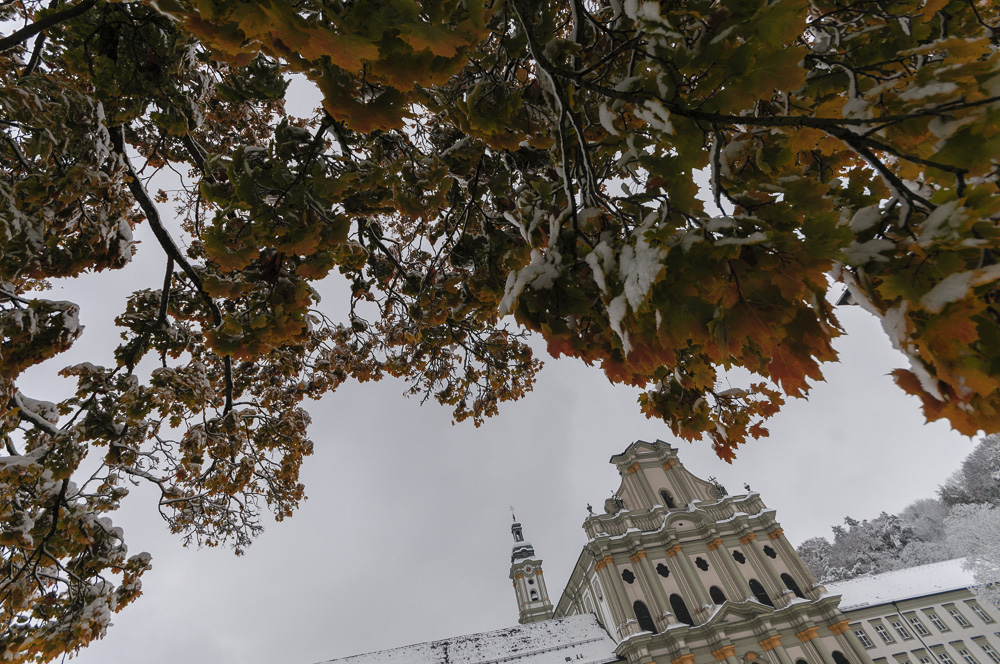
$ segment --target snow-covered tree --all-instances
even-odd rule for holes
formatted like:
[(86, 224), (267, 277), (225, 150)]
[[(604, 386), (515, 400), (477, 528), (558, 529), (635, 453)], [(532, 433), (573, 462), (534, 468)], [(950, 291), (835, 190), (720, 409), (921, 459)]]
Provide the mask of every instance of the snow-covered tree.
[(963, 552), (966, 557), (965, 567), (974, 573), (977, 584), (976, 591), (981, 601), (1000, 608), (1000, 507), (984, 504), (970, 504), (953, 507), (947, 523), (948, 538), (952, 545)]
[(990, 435), (982, 438), (976, 447), (964, 461), (960, 469), (949, 478), (939, 491), (942, 500), (949, 505), (968, 504), (972, 503), (979, 504), (1000, 505), (1000, 435)]
[(833, 547), (829, 541), (822, 537), (815, 537), (803, 541), (796, 550), (799, 556), (820, 583), (833, 580), (830, 576), (830, 572), (833, 556)]

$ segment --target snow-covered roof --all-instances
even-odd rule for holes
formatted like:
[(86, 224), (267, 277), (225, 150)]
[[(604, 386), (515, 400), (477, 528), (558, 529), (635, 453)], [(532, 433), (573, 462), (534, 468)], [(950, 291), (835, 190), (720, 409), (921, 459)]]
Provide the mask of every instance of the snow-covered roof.
[(855, 578), (849, 580), (824, 584), (829, 595), (842, 595), (840, 606), (842, 611), (858, 608), (868, 605), (876, 605), (965, 588), (976, 585), (972, 573), (963, 569), (962, 564), (965, 559), (955, 559), (925, 565)]
[(357, 655), (329, 661), (338, 664), (497, 664), (510, 661), (520, 664), (606, 664), (617, 661), (614, 642), (592, 614), (588, 614), (544, 621), (488, 632), (474, 634)]

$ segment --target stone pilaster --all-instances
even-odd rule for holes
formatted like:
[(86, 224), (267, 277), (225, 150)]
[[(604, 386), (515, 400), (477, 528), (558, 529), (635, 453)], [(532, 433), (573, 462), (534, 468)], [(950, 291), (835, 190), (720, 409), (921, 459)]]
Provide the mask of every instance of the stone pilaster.
[(608, 555), (595, 565), (595, 570), (604, 588), (608, 605), (615, 621), (615, 634), (632, 616), (631, 606), (627, 606), (627, 595), (621, 584), (621, 580), (617, 572), (617, 567), (614, 562), (612, 556)]
[(723, 578), (729, 581), (728, 586), (725, 590), (728, 598), (734, 601), (742, 601), (747, 591), (747, 582), (737, 567), (727, 547), (720, 537), (708, 543), (710, 555), (718, 569), (724, 570)]
[(751, 533), (739, 539), (744, 546), (749, 561), (757, 574), (757, 579), (765, 588), (777, 608), (781, 608), (786, 602), (782, 596), (784, 585), (780, 582), (769, 561), (759, 548), (753, 542), (756, 538), (756, 533)]
[(697, 606), (689, 607), (693, 618), (695, 614), (700, 614), (704, 605), (712, 603), (695, 567), (683, 550), (681, 545), (677, 544), (667, 551), (667, 555), (673, 559), (679, 567), (679, 580), (688, 587), (689, 597)]
[(640, 572), (639, 576), (644, 580), (652, 595), (648, 595), (655, 605), (655, 612), (653, 616), (659, 628), (663, 628), (674, 622), (666, 619), (664, 615), (670, 611), (669, 601), (659, 576), (650, 563), (645, 551), (638, 551), (631, 559), (636, 565)]
[(778, 664), (792, 664), (792, 661), (784, 647), (781, 643), (781, 639), (780, 635), (776, 635), (760, 641), (758, 643), (765, 652), (772, 653), (777, 660)]
[(849, 660), (858, 664), (867, 664), (869, 657), (866, 651), (860, 643), (854, 638), (849, 626), (849, 620), (845, 619), (830, 626), (829, 629), (833, 633), (838, 644)]

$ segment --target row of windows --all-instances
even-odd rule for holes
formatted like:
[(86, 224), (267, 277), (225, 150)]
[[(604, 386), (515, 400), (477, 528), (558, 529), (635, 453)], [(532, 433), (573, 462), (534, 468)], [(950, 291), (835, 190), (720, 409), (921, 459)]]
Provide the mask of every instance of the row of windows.
[[(899, 638), (904, 641), (912, 639), (913, 635), (901, 619), (894, 616), (889, 616), (885, 618)], [(896, 639), (885, 626), (880, 618), (869, 621), (876, 633), (883, 643), (890, 644), (895, 643)], [(929, 636), (930, 632), (914, 612), (905, 617), (911, 629), (920, 637)], [(951, 631), (934, 610), (923, 609), (925, 616), (938, 631), (942, 633)], [(942, 605), (960, 627), (967, 628), (972, 626), (966, 617), (953, 605)], [(994, 623), (993, 618), (981, 607), (973, 601), (966, 601), (967, 607), (985, 623)], [(866, 648), (873, 648), (874, 644), (862, 626), (854, 625), (854, 633)]]
[[(669, 598), (671, 609), (678, 621), (690, 625), (695, 625), (683, 599), (680, 595), (673, 593)], [(642, 601), (638, 600), (633, 603), (633, 610), (641, 628), (646, 631), (657, 632), (647, 607)], [(755, 579), (750, 579), (748, 583), (749, 588), (758, 601), (774, 608), (774, 605), (761, 583)], [(715, 604), (722, 604), (728, 600), (722, 588), (712, 585), (709, 590), (710, 597)], [(782, 579), (790, 589), (800, 598), (805, 598), (794, 581), (788, 574), (782, 574)]]
[[(943, 645), (931, 646), (930, 651), (921, 648), (913, 653), (919, 664), (957, 664)], [(956, 641), (949, 644), (965, 664), (984, 664), (969, 649), (963, 641)], [(1000, 654), (982, 637), (974, 637), (974, 642), (992, 664), (1000, 664)], [(896, 655), (897, 664), (911, 664), (909, 658), (904, 655)], [(886, 664), (887, 657), (873, 659), (874, 664)]]

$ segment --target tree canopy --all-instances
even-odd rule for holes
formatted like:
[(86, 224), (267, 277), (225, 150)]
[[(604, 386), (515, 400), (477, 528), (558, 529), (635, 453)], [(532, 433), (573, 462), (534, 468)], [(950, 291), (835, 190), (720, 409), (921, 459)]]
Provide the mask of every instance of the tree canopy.
[[(158, 487), (162, 518), (187, 541), (245, 547), (258, 531), (261, 508), (287, 517), (304, 495), (297, 471), (311, 447), (302, 403), (352, 380), (405, 379), (412, 393), (450, 406), (456, 420), (480, 421), (531, 388), (538, 365), (524, 335), (540, 332), (553, 356), (569, 355), (599, 366), (613, 382), (645, 388), (639, 406), (686, 440), (707, 438), (725, 460), (792, 396), (802, 397), (836, 354), (830, 343), (840, 333), (830, 292), (846, 285), (853, 300), (877, 316), (911, 365), (895, 373), (900, 387), (921, 399), (928, 420), (944, 418), (963, 434), (1000, 431), (1000, 311), (997, 307), (1000, 125), (1000, 8), (989, 0), (267, 0), (25, 1), (0, 3), (0, 233), (0, 425), (7, 453), (0, 460), (0, 650), (8, 661), (47, 660), (102, 635), (112, 613), (137, 597), (148, 555), (131, 556), (110, 517), (135, 480)], [(123, 338), (114, 356), (64, 368), (76, 396), (55, 404), (17, 389), (22, 372), (66, 350), (80, 336), (79, 305), (45, 297), (54, 280), (123, 267), (136, 253), (132, 230), (145, 223), (158, 241), (138, 255), (165, 265), (162, 283), (139, 284), (117, 319)], [(284, 107), (290, 79), (311, 80), (324, 96), (314, 117), (294, 117)], [(347, 311), (322, 310), (312, 284), (336, 273), (350, 296)], [(740, 387), (718, 388), (720, 372), (736, 367), (755, 377)], [(168, 170), (181, 174), (182, 191), (159, 192), (156, 174)]]

